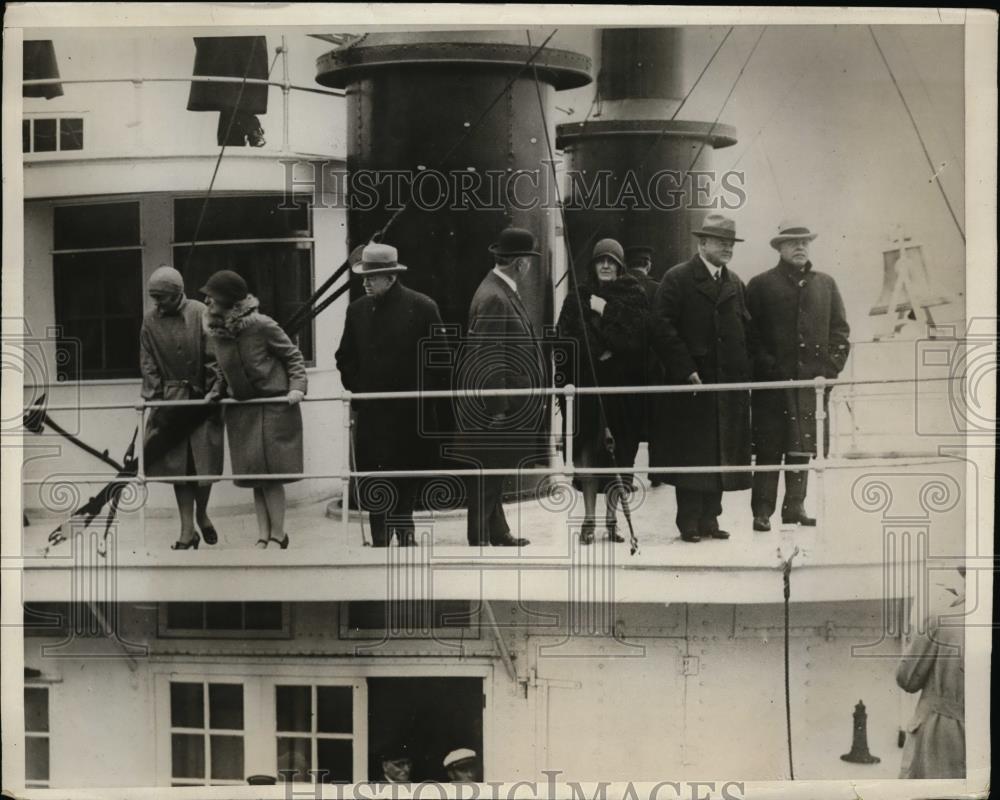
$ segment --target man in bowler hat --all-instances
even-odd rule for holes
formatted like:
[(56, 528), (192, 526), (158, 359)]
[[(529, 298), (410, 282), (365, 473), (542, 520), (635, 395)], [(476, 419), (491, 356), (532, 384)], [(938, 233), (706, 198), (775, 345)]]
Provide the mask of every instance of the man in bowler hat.
[[(765, 381), (838, 377), (849, 355), (849, 326), (837, 284), (831, 276), (813, 269), (808, 248), (817, 235), (801, 222), (785, 221), (769, 244), (780, 254), (777, 266), (751, 279), (747, 287), (747, 298), (758, 343), (754, 367), (754, 380)], [(806, 464), (817, 451), (815, 436), (815, 392), (812, 388), (753, 391), (753, 438), (757, 465), (791, 464)], [(770, 518), (775, 511), (779, 472), (756, 472), (753, 478), (752, 506), (754, 531), (770, 531)], [(816, 521), (804, 511), (808, 471), (784, 472), (785, 492), (781, 512), (783, 524), (815, 525)]]
[[(342, 338), (335, 356), (344, 387), (352, 392), (379, 392), (410, 391), (422, 388), (420, 342), (431, 335), (442, 322), (437, 304), (429, 297), (406, 287), (398, 279), (408, 268), (398, 262), (397, 248), (374, 242), (363, 248), (360, 261), (351, 270), (362, 278), (365, 294), (348, 306)], [(430, 402), (421, 414), (421, 400), (407, 399), (355, 401), (355, 467), (360, 471), (425, 469), (435, 463), (434, 441), (423, 435), (421, 424), (428, 425), (427, 415), (435, 411)], [(418, 477), (366, 478), (359, 480), (360, 506), (368, 510), (375, 547), (388, 547), (395, 532), (400, 546), (415, 546), (413, 510), (420, 482)]]
[[(497, 242), (489, 247), (495, 264), (477, 288), (470, 305), (468, 337), (459, 368), (459, 387), (468, 390), (524, 389), (541, 388), (546, 380), (541, 349), (527, 310), (519, 293), (518, 281), (530, 271), (533, 260), (540, 256), (532, 232), (519, 228), (508, 228), (501, 232)], [(459, 399), (456, 405), (456, 416), (461, 439), (465, 442), (462, 455), (465, 462), (482, 469), (519, 468), (546, 450), (541, 436), (545, 398), (540, 395), (516, 396), (475, 396)], [(467, 535), (470, 546), (523, 546), (530, 543), (527, 539), (512, 536), (502, 506), (504, 475), (473, 475), (468, 482), (468, 512)]]
[[(752, 330), (742, 280), (728, 268), (737, 239), (734, 221), (720, 214), (709, 214), (700, 228), (693, 232), (698, 242), (698, 251), (692, 258), (667, 270), (653, 304), (655, 332), (653, 342), (664, 368), (667, 383), (693, 385), (750, 381), (751, 375)], [(656, 442), (651, 466), (692, 467), (750, 465), (750, 425), (748, 392), (738, 391), (667, 394), (658, 403), (653, 435)], [(677, 473), (661, 473), (663, 481), (675, 485), (677, 504), (676, 523), (684, 542), (697, 542), (704, 538), (727, 539), (730, 535), (718, 526), (723, 491), (750, 489), (750, 473)]]

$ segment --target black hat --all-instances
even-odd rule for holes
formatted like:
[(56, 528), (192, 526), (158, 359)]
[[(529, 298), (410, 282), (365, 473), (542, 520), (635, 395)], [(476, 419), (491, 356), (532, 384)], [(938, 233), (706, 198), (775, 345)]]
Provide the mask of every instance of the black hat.
[(524, 229), (511, 227), (504, 230), (500, 233), (497, 243), (491, 244), (488, 250), (496, 256), (511, 257), (534, 255), (538, 256), (542, 255), (535, 249), (536, 244), (534, 235), (529, 231)]
[(633, 245), (625, 248), (625, 255), (627, 260), (630, 260), (640, 258), (652, 258), (654, 250), (652, 247), (645, 245)]
[(244, 299), (249, 292), (246, 282), (238, 273), (230, 270), (222, 270), (212, 274), (205, 285), (200, 289), (200, 293), (219, 298), (227, 303), (232, 304)]

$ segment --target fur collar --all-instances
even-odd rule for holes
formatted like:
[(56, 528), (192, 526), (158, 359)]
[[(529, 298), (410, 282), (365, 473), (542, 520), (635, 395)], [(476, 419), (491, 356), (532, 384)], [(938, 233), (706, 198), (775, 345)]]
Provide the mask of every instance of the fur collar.
[(255, 296), (248, 294), (244, 299), (239, 301), (226, 313), (221, 322), (216, 321), (211, 315), (206, 312), (203, 318), (205, 332), (211, 336), (230, 339), (237, 338), (239, 334), (255, 322), (258, 316), (259, 301)]

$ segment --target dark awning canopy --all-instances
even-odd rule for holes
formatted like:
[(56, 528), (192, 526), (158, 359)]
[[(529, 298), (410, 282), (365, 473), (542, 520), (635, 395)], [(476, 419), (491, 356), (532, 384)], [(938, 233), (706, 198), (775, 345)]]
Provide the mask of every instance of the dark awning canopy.
[[(241, 37), (194, 37), (196, 51), (193, 76), (263, 79), (268, 79), (267, 47), (266, 36), (245, 36)], [(222, 83), (192, 81), (187, 107), (188, 111), (231, 111), (235, 109), (239, 97), (239, 111), (249, 114), (263, 114), (267, 113), (268, 86), (260, 84), (246, 84), (240, 96), (240, 82)]]
[[(54, 45), (51, 40), (30, 40), (23, 42), (23, 81), (44, 80), (60, 78), (56, 60)], [(54, 83), (44, 85), (22, 86), (22, 97), (41, 98), (49, 99), (64, 95), (61, 83)]]

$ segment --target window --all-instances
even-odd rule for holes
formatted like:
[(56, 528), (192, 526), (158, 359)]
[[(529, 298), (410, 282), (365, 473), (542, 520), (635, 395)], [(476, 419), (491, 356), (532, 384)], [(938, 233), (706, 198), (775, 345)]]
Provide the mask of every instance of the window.
[[(187, 295), (200, 298), (199, 290), (213, 272), (225, 269), (236, 271), (246, 280), (250, 291), (260, 300), (261, 312), (283, 324), (302, 306), (312, 293), (312, 256), (311, 197), (295, 196), (294, 207), (281, 194), (211, 198), (205, 206), (204, 198), (176, 199), (174, 205), (174, 263), (184, 274)], [(305, 325), (295, 338), (307, 361), (313, 361), (313, 325)]]
[(22, 120), (22, 153), (33, 153), (73, 151), (84, 150), (84, 121), (82, 117), (27, 117)]
[(59, 379), (100, 379), (137, 377), (139, 373), (138, 337), (143, 313), (142, 288), (142, 255), (138, 201), (87, 205), (57, 206), (54, 210), (54, 241), (53, 260), (56, 321), (61, 330), (59, 342)]
[(363, 601), (349, 602), (342, 605), (340, 632), (341, 639), (428, 638), (479, 638), (478, 619), (470, 601), (435, 601), (429, 602), (396, 600), (391, 602), (377, 601)]
[(354, 688), (349, 685), (290, 685), (280, 684), (275, 686), (275, 703), (277, 750), (277, 774), (283, 780), (328, 783), (352, 782), (354, 773)]
[(26, 786), (30, 788), (46, 788), (50, 786), (49, 688), (44, 686), (24, 686), (25, 737), (25, 771)]
[(244, 779), (244, 716), (242, 684), (217, 682), (177, 682), (170, 683), (171, 785), (176, 786), (241, 784)]
[(159, 605), (159, 636), (165, 638), (174, 637), (197, 638), (288, 638), (290, 634), (289, 605), (276, 602), (172, 602)]

